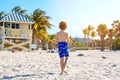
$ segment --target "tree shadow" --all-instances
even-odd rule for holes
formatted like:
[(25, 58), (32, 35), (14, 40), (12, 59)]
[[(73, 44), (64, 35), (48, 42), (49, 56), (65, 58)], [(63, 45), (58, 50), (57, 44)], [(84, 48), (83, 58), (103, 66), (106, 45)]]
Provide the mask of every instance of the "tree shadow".
[[(1, 80), (5, 80), (3, 79), (7, 80), (6, 79), (8, 80), (17, 78), (22, 77), (23, 78), (27, 77), (40, 76), (42, 73), (38, 75), (36, 74), (27, 74), (21, 75), (9, 76), (4, 76), (1, 78), (0, 79)], [(51, 72), (47, 72), (49, 73), (44, 73), (42, 74), (54, 75), (56, 73)]]
[(36, 76), (35, 74), (24, 74), (26, 75), (21, 75), (9, 76), (4, 76), (1, 78), (0, 79), (0, 80), (7, 79), (11, 79), (21, 77), (25, 77)]

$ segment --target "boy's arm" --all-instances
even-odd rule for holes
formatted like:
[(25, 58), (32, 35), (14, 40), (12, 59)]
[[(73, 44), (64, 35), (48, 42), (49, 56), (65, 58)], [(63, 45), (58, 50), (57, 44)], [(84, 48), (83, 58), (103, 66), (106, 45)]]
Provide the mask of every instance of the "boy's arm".
[(67, 34), (67, 43), (70, 44), (70, 41), (68, 33)]

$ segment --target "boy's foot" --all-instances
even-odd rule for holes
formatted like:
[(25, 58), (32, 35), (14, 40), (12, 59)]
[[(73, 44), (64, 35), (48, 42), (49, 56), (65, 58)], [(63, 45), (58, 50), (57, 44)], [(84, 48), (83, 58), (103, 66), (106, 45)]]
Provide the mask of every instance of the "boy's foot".
[(65, 71), (64, 72), (65, 74), (69, 74)]

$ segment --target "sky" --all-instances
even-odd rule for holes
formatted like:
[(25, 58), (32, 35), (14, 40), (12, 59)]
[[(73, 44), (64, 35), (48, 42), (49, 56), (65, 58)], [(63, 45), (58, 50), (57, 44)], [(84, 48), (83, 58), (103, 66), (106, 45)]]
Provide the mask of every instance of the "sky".
[(82, 31), (85, 27), (86, 29), (88, 25), (91, 25), (97, 29), (97, 26), (102, 23), (102, 24), (106, 24), (108, 28), (112, 28), (111, 25), (111, 23), (115, 20), (120, 19), (120, 0), (0, 0), (0, 12), (3, 11), (7, 13), (10, 13), (12, 9), (16, 6), (20, 6), (22, 9), (27, 10), (26, 14), (32, 14), (32, 12), (36, 9), (40, 8), (42, 10), (46, 12), (46, 15), (51, 17), (50, 22), (54, 25), (49, 31), (48, 29), (49, 34), (55, 34), (59, 31), (59, 27), (58, 26), (61, 21), (65, 21), (67, 23), (68, 27), (66, 31), (67, 32), (69, 33), (69, 36), (76, 37), (84, 38), (84, 35)]

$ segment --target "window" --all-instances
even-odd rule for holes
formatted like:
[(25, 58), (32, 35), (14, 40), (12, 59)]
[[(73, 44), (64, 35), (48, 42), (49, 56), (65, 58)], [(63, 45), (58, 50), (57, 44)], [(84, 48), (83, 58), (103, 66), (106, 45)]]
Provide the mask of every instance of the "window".
[(15, 24), (13, 22), (12, 24), (12, 28), (15, 28)]
[(5, 24), (5, 28), (10, 28), (10, 23), (6, 22)]
[(19, 24), (16, 24), (16, 29), (19, 29)]
[(12, 28), (19, 29), (19, 24), (12, 23)]
[(9, 25), (8, 23), (7, 28), (10, 28), (10, 24)]
[(30, 23), (29, 28), (29, 30), (32, 29), (32, 25)]

